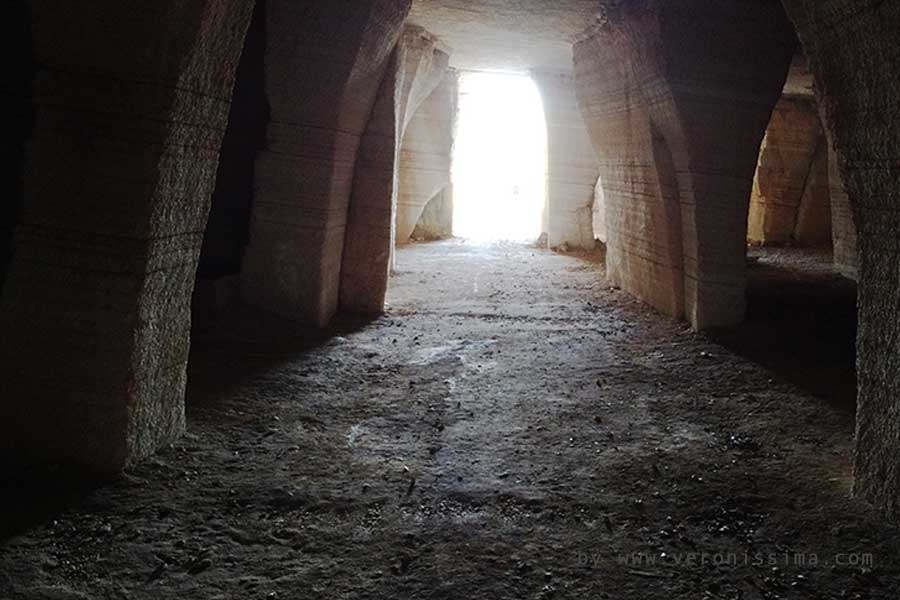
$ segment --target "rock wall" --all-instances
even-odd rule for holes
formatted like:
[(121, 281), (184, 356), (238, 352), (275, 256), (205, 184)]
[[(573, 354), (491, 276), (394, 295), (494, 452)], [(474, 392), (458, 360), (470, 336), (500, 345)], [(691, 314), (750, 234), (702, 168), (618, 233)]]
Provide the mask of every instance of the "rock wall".
[(337, 310), (342, 255), (357, 152), (412, 0), (335, 0), (328, 2), (281, 0), (266, 0), (265, 90), (271, 113), (263, 151), (259, 153), (255, 166), (255, 193), (249, 239), (242, 271), (241, 296), (244, 303), (312, 325), (325, 325)]
[(806, 181), (798, 209), (796, 225), (793, 236), (795, 243), (800, 246), (807, 247), (828, 247), (832, 246), (831, 195), (829, 178), (827, 142), (823, 134), (819, 139), (809, 172)]
[(34, 64), (38, 65), (29, 94), (35, 119), (21, 176), (21, 204), (8, 276), (0, 298), (0, 376), (3, 382), (3, 400), (0, 404), (0, 451), (17, 459), (61, 462), (100, 472), (112, 472), (178, 437), (185, 427), (183, 398), (189, 342), (191, 293), (239, 56), (253, 5), (244, 1), (202, 0), (105, 1), (70, 3), (36, 0), (29, 3)]
[(772, 111), (781, 94), (796, 45), (794, 34), (779, 2), (642, 0), (618, 5), (575, 49), (575, 72), (579, 101), (601, 164), (601, 174), (607, 206), (608, 271), (615, 283), (671, 315), (685, 316), (698, 329), (739, 323), (744, 316), (745, 254), (748, 203), (760, 144)]
[(443, 78), (448, 68), (449, 55), (438, 47), (436, 39), (421, 28), (408, 27), (398, 44), (388, 72), (381, 86), (374, 109), (362, 139), (356, 165), (340, 274), (340, 308), (349, 312), (375, 314), (383, 310), (393, 250), (395, 243), (399, 180), (400, 145), (407, 127), (421, 103), (430, 96)]
[(607, 239), (606, 212), (606, 204), (602, 182), (602, 178), (598, 178), (595, 185), (594, 192), (594, 202), (592, 212), (592, 227), (594, 239), (606, 243)]
[(605, 210), (607, 246), (607, 276), (613, 285), (621, 287), (664, 312), (677, 317), (684, 316), (684, 285), (681, 219), (677, 181), (668, 148), (652, 124), (640, 83), (626, 58), (627, 48), (620, 46), (611, 48), (606, 45), (615, 32), (600, 31), (575, 46), (575, 72), (579, 102), (599, 160)]
[(452, 238), (453, 233), (452, 229), (453, 223), (453, 185), (447, 185), (430, 200), (422, 211), (418, 221), (411, 235), (411, 239), (417, 241), (433, 241)]
[(15, 0), (5, 3), (3, 20), (0, 26), (0, 49), (4, 56), (17, 57), (10, 60), (0, 74), (0, 89), (4, 90), (5, 108), (0, 116), (0, 127), (4, 133), (0, 138), (0, 194), (4, 200), (0, 204), (0, 291), (3, 286), (12, 252), (13, 235), (22, 198), (22, 168), (26, 150), (27, 140), (31, 137), (34, 117), (32, 90), (32, 80), (35, 74), (29, 6), (26, 0)]
[(900, 22), (900, 2), (876, 0), (785, 0), (785, 5), (796, 26), (816, 81), (817, 95), (831, 139), (858, 232), (859, 259), (857, 365), (858, 396), (856, 425), (855, 492), (893, 517), (900, 520), (900, 380), (900, 305), (897, 301), (900, 291), (900, 192), (900, 79), (895, 75), (900, 69), (900, 47), (897, 43), (896, 23)]
[(266, 0), (256, 0), (254, 11), (238, 67), (228, 124), (222, 146), (210, 213), (204, 236), (198, 273), (198, 277), (212, 285), (214, 280), (240, 273), (246, 246), (249, 241), (250, 218), (252, 211), (256, 173), (255, 167), (257, 156), (265, 147), (266, 131), (270, 121), (270, 110), (265, 86), (266, 16)]
[(424, 228), (421, 233), (427, 237), (449, 237), (452, 233), (452, 202), (451, 175), (453, 140), (456, 125), (459, 81), (457, 72), (451, 69), (447, 71), (442, 81), (412, 116), (401, 144), (399, 163), (399, 182), (397, 224), (397, 243), (402, 244), (409, 241), (417, 224)]
[[(801, 203), (807, 191), (807, 184), (815, 167), (823, 167), (821, 161), (816, 161), (817, 152), (824, 142), (815, 102), (811, 99), (792, 97), (781, 97), (772, 114), (761, 148), (750, 203), (747, 240), (763, 244), (786, 244), (797, 240)], [(811, 194), (806, 200), (816, 201), (821, 198)], [(831, 226), (828, 222), (823, 227), (823, 231)], [(812, 208), (807, 201), (807, 210)]]
[(571, 73), (537, 70), (532, 70), (531, 75), (541, 94), (547, 126), (547, 151), (548, 155), (546, 229), (548, 244), (551, 248), (565, 244), (570, 247), (587, 249), (594, 248), (593, 219), (594, 190), (599, 169), (598, 161), (576, 100), (574, 79)]
[(835, 267), (845, 276), (858, 281), (858, 265), (857, 232), (850, 200), (844, 185), (837, 154), (831, 140), (832, 136), (830, 133), (827, 137), (828, 161), (828, 182), (830, 190), (831, 208), (832, 237)]

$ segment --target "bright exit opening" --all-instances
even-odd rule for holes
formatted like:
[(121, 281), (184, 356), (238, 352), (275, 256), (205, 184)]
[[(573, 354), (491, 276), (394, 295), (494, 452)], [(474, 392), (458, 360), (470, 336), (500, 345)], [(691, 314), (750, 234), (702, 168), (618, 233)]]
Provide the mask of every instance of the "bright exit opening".
[(527, 76), (490, 73), (468, 73), (461, 76), (458, 120), (452, 171), (454, 191), (453, 232), (455, 236), (481, 241), (520, 240), (535, 240), (540, 236), (546, 197), (547, 148), (546, 125), (541, 97), (535, 83)]

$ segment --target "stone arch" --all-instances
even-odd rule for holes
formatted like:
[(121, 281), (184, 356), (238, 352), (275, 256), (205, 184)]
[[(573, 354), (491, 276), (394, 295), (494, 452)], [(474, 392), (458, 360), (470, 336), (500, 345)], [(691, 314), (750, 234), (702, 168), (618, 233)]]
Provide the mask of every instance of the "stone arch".
[(598, 171), (597, 159), (577, 104), (574, 79), (571, 72), (536, 69), (530, 73), (541, 94), (544, 110), (547, 132), (547, 195), (543, 231), (547, 232), (548, 244), (551, 248), (563, 245), (574, 248), (591, 249), (594, 245), (592, 222), (592, 208)]
[(445, 76), (449, 65), (449, 55), (440, 47), (435, 38), (419, 27), (409, 26), (398, 43), (361, 142), (354, 175), (340, 271), (340, 307), (349, 312), (376, 314), (383, 310), (396, 237), (396, 219), (398, 211), (399, 165), (401, 144), (408, 126), (419, 106), (433, 93)]

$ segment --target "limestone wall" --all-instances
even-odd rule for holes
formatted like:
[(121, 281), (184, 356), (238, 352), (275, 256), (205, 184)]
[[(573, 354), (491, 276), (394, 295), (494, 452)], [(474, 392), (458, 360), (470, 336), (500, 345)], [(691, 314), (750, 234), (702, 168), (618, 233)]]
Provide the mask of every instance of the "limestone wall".
[(590, 249), (594, 247), (593, 218), (594, 190), (599, 169), (597, 158), (576, 100), (574, 79), (571, 73), (541, 70), (533, 70), (531, 74), (541, 94), (547, 126), (547, 141), (548, 169), (546, 222), (548, 243), (551, 248), (565, 244), (570, 247)]
[(592, 211), (592, 227), (594, 239), (606, 243), (607, 239), (606, 212), (606, 204), (602, 182), (602, 178), (598, 178), (594, 190), (594, 201)]
[(630, 66), (618, 52), (612, 52), (606, 47), (605, 34), (593, 35), (576, 46), (575, 57), (577, 89), (585, 120), (599, 160), (605, 208), (607, 247), (607, 276), (612, 284), (621, 287), (666, 313), (678, 317), (684, 315), (684, 280), (682, 263), (681, 218), (675, 174), (665, 145), (654, 141), (661, 137), (653, 131), (649, 113), (640, 95), (640, 87)]
[(828, 247), (832, 246), (831, 195), (828, 162), (828, 147), (825, 137), (821, 136), (812, 160), (811, 168), (806, 179), (804, 190), (798, 209), (796, 225), (793, 237), (797, 245), (808, 247)]
[(255, 160), (255, 187), (249, 243), (244, 258), (241, 293), (243, 302), (292, 319), (316, 325), (326, 324), (337, 310), (342, 256), (357, 152), (412, 0), (339, 0), (328, 2), (298, 2), (291, 0), (266, 0), (265, 88), (271, 115), (263, 150)]
[[(821, 160), (815, 161), (819, 149), (824, 143), (816, 107), (812, 99), (792, 97), (781, 97), (772, 114), (761, 148), (750, 203), (748, 230), (748, 239), (752, 242), (777, 245), (797, 241), (801, 204), (807, 191), (807, 184), (814, 169), (823, 167)], [(811, 192), (807, 197), (805, 215), (813, 217), (811, 203), (822, 199)], [(806, 236), (817, 237), (813, 231), (803, 231)], [(825, 223), (821, 229), (826, 232), (831, 223)], [(808, 220), (805, 225), (813, 225)]]
[(827, 137), (828, 159), (828, 183), (830, 189), (831, 209), (832, 236), (834, 255), (834, 263), (837, 268), (844, 276), (857, 280), (859, 262), (857, 246), (857, 229), (855, 223), (850, 200), (844, 185), (837, 154), (831, 141), (832, 136), (830, 133)]
[(451, 238), (453, 234), (453, 184), (446, 186), (431, 199), (423, 209), (411, 235), (411, 240), (422, 241), (432, 241)]
[(438, 46), (436, 39), (420, 28), (409, 27), (405, 32), (398, 45), (361, 142), (355, 170), (341, 268), (340, 306), (343, 310), (361, 313), (377, 313), (383, 310), (392, 254), (396, 237), (396, 218), (398, 207), (400, 144), (408, 125), (421, 103), (429, 97), (444, 77), (448, 67), (449, 55)]
[(270, 109), (265, 87), (266, 15), (266, 0), (257, 0), (255, 6), (252, 21), (248, 29), (237, 72), (228, 124), (222, 146), (209, 218), (204, 234), (198, 277), (213, 286), (216, 279), (240, 274), (245, 250), (249, 240), (250, 221), (255, 191), (256, 159), (266, 144), (266, 134), (270, 121)]
[(22, 459), (49, 460), (105, 472), (114, 471), (176, 438), (185, 428), (183, 399), (189, 344), (191, 292), (230, 103), (234, 74), (250, 17), (251, 3), (234, 0), (159, 0), (148, 2), (107, 1), (64, 3), (40, 0), (29, 3), (35, 70), (29, 101), (36, 116), (22, 176), (21, 203), (12, 260), (0, 300), (0, 378), (4, 383), (0, 407), (0, 452)]
[(760, 145), (774, 105), (779, 99), (796, 45), (795, 37), (779, 2), (705, 1), (701, 2), (645, 0), (621, 4), (575, 48), (575, 72), (580, 103), (601, 163), (601, 174), (607, 204), (608, 270), (615, 283), (668, 313), (686, 317), (698, 329), (739, 323), (744, 315), (745, 251), (748, 203)]
[(896, 42), (896, 25), (900, 20), (900, 3), (874, 0), (784, 0), (796, 26), (816, 80), (817, 95), (834, 148), (836, 160), (858, 232), (859, 259), (857, 369), (859, 391), (856, 422), (855, 489), (858, 494), (895, 518), (900, 518), (900, 417), (897, 404), (900, 396), (900, 353), (896, 344), (900, 336), (900, 306), (896, 300), (900, 291), (900, 194), (900, 80), (894, 75), (900, 67), (900, 47)]
[(406, 130), (401, 146), (399, 164), (399, 182), (397, 224), (397, 244), (407, 243), (422, 218), (426, 237), (449, 237), (452, 223), (452, 203), (451, 174), (453, 140), (457, 113), (458, 91), (458, 73), (454, 70), (448, 70), (441, 82), (414, 114)]

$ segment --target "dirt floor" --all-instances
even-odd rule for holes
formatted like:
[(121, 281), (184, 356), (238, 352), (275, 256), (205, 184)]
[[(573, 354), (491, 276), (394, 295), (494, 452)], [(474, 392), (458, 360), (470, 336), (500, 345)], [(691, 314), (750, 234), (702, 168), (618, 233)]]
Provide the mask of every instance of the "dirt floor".
[(42, 487), (7, 480), (3, 506), (8, 539), (0, 547), (0, 599), (213, 598), (258, 599), (542, 599), (843, 599), (898, 598), (900, 587), (899, 531), (850, 497), (853, 414), (852, 285), (830, 272), (821, 256), (798, 261), (777, 252), (758, 252), (750, 271), (748, 326), (701, 337), (608, 286), (597, 257), (559, 254), (518, 245), (477, 246), (451, 241), (401, 249), (387, 315), (372, 322), (341, 321), (331, 333), (315, 334), (246, 312), (196, 326), (188, 400), (190, 435), (108, 486), (74, 490), (56, 478)]

